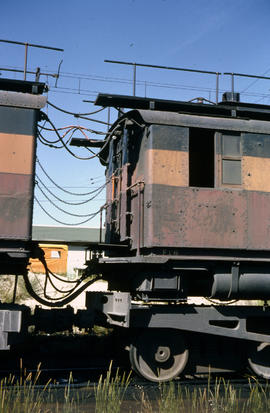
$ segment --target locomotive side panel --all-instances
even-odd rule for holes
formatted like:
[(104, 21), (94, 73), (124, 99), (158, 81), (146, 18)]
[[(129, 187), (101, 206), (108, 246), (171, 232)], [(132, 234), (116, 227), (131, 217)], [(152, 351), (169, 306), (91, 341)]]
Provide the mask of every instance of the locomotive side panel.
[(247, 214), (246, 212), (247, 200), (246, 194), (239, 191), (223, 191), (212, 189), (201, 188), (201, 190), (185, 188), (177, 188), (166, 185), (162, 186), (154, 186), (153, 191), (153, 210), (152, 208), (154, 226), (149, 236), (148, 243), (148, 248), (156, 246), (160, 247), (185, 248), (245, 248), (247, 244)]
[(35, 133), (36, 117), (36, 110), (21, 108), (0, 106), (0, 143), (1, 147), (0, 158), (0, 208), (1, 212), (0, 221), (0, 239), (11, 239), (30, 240), (31, 238), (33, 199), (33, 182), (35, 149), (36, 145)]
[[(154, 234), (154, 227), (158, 231), (163, 219), (160, 209), (164, 204), (163, 192), (156, 192), (157, 187), (163, 188), (166, 185), (170, 185), (174, 188), (183, 187), (187, 187), (189, 178), (188, 167), (188, 129), (175, 126), (159, 125), (150, 125), (149, 128), (145, 128), (142, 141), (139, 147), (139, 157), (131, 179), (134, 186), (131, 198), (131, 209), (132, 215), (131, 232), (132, 248), (142, 247), (153, 246)], [(140, 186), (135, 184), (140, 182)], [(156, 220), (157, 214), (159, 218)]]
[[(270, 210), (269, 183), (267, 179), (267, 172), (270, 167), (270, 136), (263, 134), (238, 133), (207, 131), (197, 136), (202, 139), (197, 141), (200, 151), (195, 152), (191, 144), (192, 131), (188, 128), (173, 126), (153, 125), (149, 127), (147, 148), (142, 152), (145, 184), (144, 193), (144, 247), (149, 248), (160, 247), (179, 248), (207, 248), (265, 250), (270, 249)], [(203, 139), (208, 138), (205, 145), (211, 156), (205, 159)], [(190, 173), (191, 162), (195, 172)], [(136, 239), (136, 232), (134, 227), (134, 239)]]

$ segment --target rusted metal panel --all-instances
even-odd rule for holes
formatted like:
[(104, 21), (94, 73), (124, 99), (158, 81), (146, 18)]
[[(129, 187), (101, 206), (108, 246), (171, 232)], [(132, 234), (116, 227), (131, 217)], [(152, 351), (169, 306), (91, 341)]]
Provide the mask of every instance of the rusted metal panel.
[[(241, 249), (258, 251), (270, 249), (270, 193), (252, 191), (193, 188), (177, 188), (168, 186), (146, 185), (145, 190), (144, 221), (144, 233), (145, 247), (201, 248)], [(135, 243), (137, 235), (134, 231)]]
[(169, 183), (173, 186), (188, 186), (189, 181), (188, 166), (188, 152), (180, 151), (176, 151), (156, 149), (148, 149), (145, 154), (146, 160), (146, 164), (149, 166), (145, 172), (145, 182), (152, 184), (163, 184), (165, 185)]
[(28, 109), (17, 107), (8, 107), (0, 106), (0, 213), (0, 238), (14, 240), (30, 240), (32, 227), (34, 166), (36, 145), (36, 124), (38, 115), (36, 110)]
[(187, 192), (186, 199), (189, 205), (182, 213), (180, 221), (185, 227), (185, 238), (186, 246), (190, 245), (195, 247), (218, 248), (245, 248), (247, 245), (247, 228), (248, 224), (247, 209), (247, 200), (246, 193), (241, 190), (228, 190), (202, 189), (196, 190), (191, 189)]
[(248, 248), (251, 249), (266, 250), (270, 249), (270, 194), (261, 192), (251, 191), (247, 191), (248, 207)]
[(246, 192), (235, 190), (221, 190), (201, 188), (178, 188), (167, 186), (161, 186), (155, 185), (153, 189), (152, 205), (147, 211), (145, 239), (147, 246), (181, 247), (196, 248), (246, 248), (248, 244), (247, 197)]
[(130, 211), (129, 198), (130, 198), (129, 194), (128, 183), (128, 172), (129, 164), (126, 163), (122, 168), (121, 175), (121, 189), (119, 206), (120, 210), (119, 212), (120, 220), (119, 224), (120, 230), (120, 241), (126, 241), (129, 236), (129, 231)]
[(244, 156), (242, 159), (242, 170), (243, 184), (243, 188), (250, 191), (257, 191), (270, 192), (270, 182), (269, 178), (270, 174), (270, 158), (264, 157)]
[(31, 238), (32, 218), (33, 188), (33, 179), (31, 175), (6, 174), (0, 173), (0, 237), (2, 239), (17, 239), (28, 240)]
[(261, 158), (270, 158), (270, 135), (249, 133), (246, 133), (241, 136), (243, 136), (242, 143), (242, 147), (243, 155), (246, 156), (250, 157), (251, 156)]
[(33, 157), (35, 149), (35, 141), (32, 136), (28, 135), (6, 134), (0, 132), (0, 172), (3, 173), (28, 174), (33, 174)]
[(37, 110), (21, 108), (19, 107), (10, 107), (0, 106), (0, 129), (1, 133), (13, 134), (18, 135), (36, 135), (36, 126), (38, 114)]

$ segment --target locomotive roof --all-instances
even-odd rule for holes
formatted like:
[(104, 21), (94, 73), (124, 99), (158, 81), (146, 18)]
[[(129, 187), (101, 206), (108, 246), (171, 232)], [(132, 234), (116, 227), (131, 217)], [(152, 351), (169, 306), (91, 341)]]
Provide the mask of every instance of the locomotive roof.
[(27, 81), (16, 80), (12, 79), (0, 78), (0, 106), (10, 106), (22, 108), (35, 109), (40, 109), (45, 106), (47, 100), (46, 96), (41, 94), (46, 90), (46, 86), (44, 83)]
[(46, 92), (46, 87), (45, 83), (39, 82), (28, 81), (24, 80), (25, 81), (14, 79), (4, 78), (0, 78), (0, 90), (5, 91), (9, 91), (26, 93), (35, 94), (42, 94), (45, 90)]
[(207, 104), (181, 101), (169, 100), (131, 96), (112, 94), (105, 94), (99, 93), (94, 104), (105, 107), (109, 107), (135, 109), (152, 110), (156, 111), (177, 112), (202, 115), (216, 116), (249, 118), (250, 119), (269, 120), (270, 112), (270, 105), (264, 105), (231, 101), (221, 102), (217, 104)]
[[(140, 126), (155, 124), (190, 127), (196, 127), (215, 130), (223, 130), (254, 133), (270, 134), (270, 106), (235, 102), (225, 102), (215, 105), (186, 102), (170, 101), (158, 99), (140, 98), (131, 96), (111, 95), (99, 94), (95, 103), (103, 106), (132, 108), (134, 109), (122, 114), (112, 126), (108, 132), (106, 139), (108, 144), (116, 129), (124, 125), (125, 120), (129, 120)], [(101, 150), (101, 155), (104, 160), (107, 156), (108, 146), (106, 143)]]

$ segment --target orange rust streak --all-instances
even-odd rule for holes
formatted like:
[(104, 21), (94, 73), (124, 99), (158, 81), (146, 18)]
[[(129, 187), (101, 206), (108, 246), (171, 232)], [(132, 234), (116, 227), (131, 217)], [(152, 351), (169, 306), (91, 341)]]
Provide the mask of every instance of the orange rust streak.
[(33, 168), (33, 156), (35, 140), (32, 135), (24, 135), (8, 134), (0, 133), (0, 145), (1, 149), (0, 156), (0, 172), (4, 173), (19, 174), (32, 174)]
[(172, 186), (176, 186), (187, 187), (189, 183), (189, 165), (188, 152), (180, 151), (163, 150), (153, 149), (149, 149), (146, 154), (146, 165), (147, 171), (145, 171), (146, 179), (146, 183), (151, 184), (162, 184)]
[(112, 185), (112, 200), (114, 200), (115, 194), (115, 176), (113, 175), (111, 179)]
[(270, 158), (254, 157), (249, 157), (247, 156), (242, 158), (242, 173), (243, 189), (257, 191), (270, 192), (270, 178), (269, 180), (270, 172)]

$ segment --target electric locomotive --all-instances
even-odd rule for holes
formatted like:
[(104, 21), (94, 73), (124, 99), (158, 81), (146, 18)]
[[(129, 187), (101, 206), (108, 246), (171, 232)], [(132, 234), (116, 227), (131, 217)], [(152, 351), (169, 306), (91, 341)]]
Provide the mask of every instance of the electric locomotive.
[[(270, 378), (270, 312), (266, 301), (270, 298), (270, 239), (269, 235), (270, 215), (270, 106), (240, 103), (238, 94), (225, 93), (220, 104), (209, 104), (101, 94), (97, 96), (96, 104), (120, 109), (121, 115), (108, 132), (104, 145), (99, 154), (101, 162), (106, 166), (107, 196), (105, 211), (106, 244), (95, 247), (106, 252), (105, 258), (94, 256), (89, 268), (102, 274), (109, 284), (109, 293), (87, 293), (87, 308), (94, 308), (101, 321), (129, 331), (128, 346), (132, 368), (145, 378), (154, 381), (169, 380), (185, 372), (200, 372), (209, 370), (230, 371), (248, 365), (258, 376)], [(209, 304), (190, 304), (189, 297), (206, 297)], [(246, 300), (238, 305), (231, 305), (233, 300)], [(132, 109), (124, 114), (122, 108)]]

